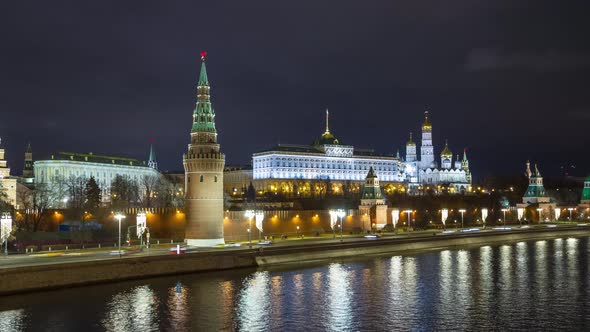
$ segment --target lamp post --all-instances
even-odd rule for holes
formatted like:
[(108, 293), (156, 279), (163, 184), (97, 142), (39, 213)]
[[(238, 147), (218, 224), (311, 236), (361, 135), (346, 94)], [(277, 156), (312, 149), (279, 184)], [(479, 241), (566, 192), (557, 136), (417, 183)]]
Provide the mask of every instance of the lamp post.
[(488, 216), (488, 209), (486, 208), (482, 208), (481, 210), (483, 226), (485, 230), (486, 224), (486, 220)]
[(572, 212), (574, 209), (575, 208), (570, 208), (572, 207), (568, 208), (568, 210), (570, 214), (570, 221), (574, 220), (572, 218)]
[(10, 214), (8, 213), (3, 213), (1, 218), (0, 221), (0, 241), (1, 239), (0, 246), (4, 241), (5, 248), (4, 252), (6, 257), (8, 255), (7, 248), (8, 243), (8, 239), (12, 230), (12, 218)]
[(541, 214), (543, 210), (542, 208), (538, 208), (536, 209), (538, 212), (539, 223), (543, 222), (542, 221), (542, 217)]
[(503, 212), (503, 224), (505, 228), (506, 226), (506, 215), (507, 209), (504, 208), (500, 210)]
[(136, 216), (136, 227), (137, 225), (136, 232), (137, 236), (140, 240), (140, 250), (142, 250), (143, 244), (143, 233), (145, 232), (147, 219), (146, 214), (142, 212), (143, 213), (138, 213)]
[(462, 232), (464, 229), (464, 213), (467, 211), (464, 209), (460, 209), (458, 210), (461, 214), (461, 224)]
[(346, 215), (344, 210), (340, 209), (338, 210), (337, 211), (337, 215), (340, 219), (340, 241), (343, 242), (343, 217)]
[(115, 215), (115, 217), (118, 221), (118, 230), (119, 234), (118, 239), (118, 253), (120, 258), (121, 256), (121, 220), (125, 218), (125, 216), (119, 213)]
[(408, 232), (410, 231), (411, 217), (412, 210), (408, 210), (410, 209), (403, 211), (407, 214), (408, 228)]
[(329, 210), (330, 220), (330, 224), (333, 231), (333, 237), (335, 240), (335, 230), (334, 226), (336, 225), (337, 221), (338, 212), (335, 210)]
[(298, 238), (299, 236), (299, 230), (300, 228), (297, 224), (296, 229), (296, 234)]
[(397, 230), (396, 226), (399, 220), (399, 210), (395, 209), (391, 211), (392, 215), (392, 222), (394, 230), (394, 234), (397, 234)]
[(248, 220), (248, 234), (249, 248), (252, 248), (251, 235), (251, 221), (254, 216), (255, 216), (255, 212), (252, 210), (247, 210), (245, 213), (245, 215)]

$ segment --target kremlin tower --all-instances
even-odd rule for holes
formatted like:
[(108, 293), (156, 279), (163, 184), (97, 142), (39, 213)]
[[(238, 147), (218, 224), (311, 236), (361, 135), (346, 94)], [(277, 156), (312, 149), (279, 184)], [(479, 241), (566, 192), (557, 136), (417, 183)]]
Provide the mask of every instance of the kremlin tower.
[(195, 246), (213, 246), (224, 243), (223, 222), (223, 171), (225, 163), (225, 156), (220, 151), (220, 146), (217, 142), (217, 134), (215, 126), (215, 114), (210, 101), (210, 88), (207, 76), (205, 61), (206, 52), (201, 52), (201, 69), (197, 89), (197, 97), (196, 106), (193, 115), (193, 121), (191, 133), (191, 142), (188, 147), (188, 152), (182, 157), (185, 171), (185, 204), (187, 221), (185, 239), (188, 245)]
[(434, 157), (432, 141), (432, 126), (428, 118), (428, 111), (425, 111), (424, 115), (425, 117), (424, 122), (422, 126), (422, 143), (420, 151), (421, 153), (421, 168), (424, 169), (430, 168), (434, 168)]

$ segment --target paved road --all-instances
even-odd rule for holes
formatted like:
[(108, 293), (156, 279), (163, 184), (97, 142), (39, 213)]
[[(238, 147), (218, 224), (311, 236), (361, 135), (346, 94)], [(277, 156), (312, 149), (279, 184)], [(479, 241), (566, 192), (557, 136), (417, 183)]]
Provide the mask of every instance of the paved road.
[[(107, 249), (99, 250), (95, 249), (63, 251), (41, 252), (29, 254), (18, 254), (0, 257), (0, 269), (4, 268), (80, 262), (105, 260), (122, 259), (144, 256), (171, 255), (170, 249), (176, 245), (169, 245), (140, 250), (136, 247), (124, 248), (124, 254), (119, 258), (117, 250)], [(532, 232), (545, 230), (549, 228), (558, 229), (579, 229), (587, 226), (590, 235), (590, 225), (541, 225), (533, 227), (522, 228), (516, 227), (504, 229), (500, 227), (483, 230), (476, 230), (461, 232), (452, 229), (447, 232), (435, 231), (420, 231), (409, 233), (404, 233), (399, 235), (389, 234), (376, 239), (370, 239), (360, 236), (346, 236), (333, 238), (329, 236), (305, 238), (293, 238), (285, 240), (277, 240), (268, 248), (283, 248), (301, 246), (316, 246), (345, 243), (361, 242), (375, 240), (380, 241), (387, 240), (391, 241), (400, 240), (416, 239), (435, 236), (439, 237), (450, 236), (471, 236), (478, 234)], [(257, 241), (252, 241), (252, 250), (247, 242), (242, 242), (240, 247), (220, 248), (187, 248), (184, 254), (211, 252), (223, 252), (232, 251), (245, 253), (265, 246), (259, 245)]]

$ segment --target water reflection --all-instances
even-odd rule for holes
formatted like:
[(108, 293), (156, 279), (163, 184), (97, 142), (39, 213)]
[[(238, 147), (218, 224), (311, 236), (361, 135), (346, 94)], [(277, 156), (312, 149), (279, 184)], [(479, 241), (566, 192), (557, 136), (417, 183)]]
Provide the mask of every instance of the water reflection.
[(24, 331), (25, 327), (25, 309), (17, 309), (19, 310), (14, 310), (0, 311), (0, 331)]
[[(243, 288), (239, 295), (237, 303), (237, 325), (241, 331), (264, 331), (269, 320), (270, 306), (270, 285), (269, 272), (265, 271), (260, 271), (254, 273), (250, 278), (244, 281)], [(276, 301), (278, 299), (272, 298)]]
[(334, 263), (329, 265), (328, 270), (328, 276), (327, 293), (329, 306), (325, 310), (328, 317), (328, 324), (327, 329), (331, 331), (341, 331), (345, 330), (349, 327), (351, 322), (350, 319), (352, 311), (350, 300), (350, 294), (353, 290), (349, 284), (349, 272), (339, 263)]
[(506, 245), (376, 258), (324, 265), (296, 266), (267, 271), (239, 270), (146, 280), (19, 296), (0, 299), (0, 331), (45, 330), (74, 331), (154, 331), (159, 330), (234, 331), (302, 331), (447, 330), (590, 330), (590, 295), (588, 275), (590, 238), (580, 239), (569, 238), (558, 240), (522, 242)]
[(117, 294), (106, 304), (106, 316), (102, 321), (102, 325), (106, 331), (114, 331), (119, 332), (123, 331), (154, 330), (158, 328), (157, 315), (154, 315), (154, 308), (158, 302), (152, 290), (146, 286), (141, 286), (135, 288), (130, 291)]

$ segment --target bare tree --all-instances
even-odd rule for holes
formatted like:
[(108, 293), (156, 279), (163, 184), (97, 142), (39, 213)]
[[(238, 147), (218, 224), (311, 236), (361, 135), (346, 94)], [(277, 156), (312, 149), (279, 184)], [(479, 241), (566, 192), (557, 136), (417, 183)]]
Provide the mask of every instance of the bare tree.
[(36, 232), (43, 221), (45, 216), (47, 215), (48, 209), (56, 203), (56, 196), (46, 183), (37, 183), (33, 189), (20, 191), (19, 193), (19, 197), (22, 202), (23, 207), (22, 214), (22, 224), (17, 226), (20, 229), (27, 229)]
[(126, 176), (117, 175), (111, 184), (111, 200), (113, 208), (118, 209), (123, 209), (135, 206), (138, 200), (139, 194), (139, 186), (136, 181), (132, 180), (130, 177)]
[(154, 206), (157, 202), (158, 195), (161, 188), (161, 180), (160, 176), (156, 175), (145, 175), (141, 178), (139, 200), (142, 207), (150, 208)]

